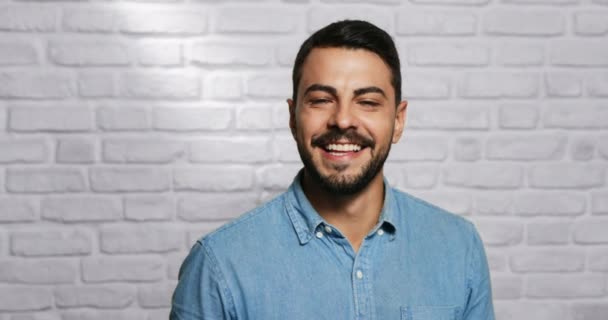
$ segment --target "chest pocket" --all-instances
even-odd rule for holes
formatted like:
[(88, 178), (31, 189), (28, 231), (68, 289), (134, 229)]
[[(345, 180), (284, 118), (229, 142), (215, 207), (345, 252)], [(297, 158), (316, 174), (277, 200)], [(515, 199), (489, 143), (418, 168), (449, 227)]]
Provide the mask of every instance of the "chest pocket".
[(458, 312), (458, 306), (409, 306), (407, 307), (401, 307), (401, 320), (456, 320)]

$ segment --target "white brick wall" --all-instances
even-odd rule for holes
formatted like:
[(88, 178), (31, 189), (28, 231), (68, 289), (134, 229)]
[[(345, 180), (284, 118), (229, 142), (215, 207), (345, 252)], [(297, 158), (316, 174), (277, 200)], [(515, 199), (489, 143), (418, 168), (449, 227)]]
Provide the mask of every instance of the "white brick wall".
[(315, 29), (340, 18), (364, 18), (378, 24), (394, 36), (402, 58), (405, 96), (410, 102), (404, 139), (392, 149), (385, 173), (396, 186), (470, 219), (477, 225), (487, 248), (498, 319), (606, 320), (608, 311), (608, 0), (332, 0), (63, 2), (0, 0), (0, 320), (29, 320), (166, 319), (181, 262), (195, 239), (285, 189), (301, 164), (288, 129), (285, 99), (291, 96), (290, 70), (299, 44)]

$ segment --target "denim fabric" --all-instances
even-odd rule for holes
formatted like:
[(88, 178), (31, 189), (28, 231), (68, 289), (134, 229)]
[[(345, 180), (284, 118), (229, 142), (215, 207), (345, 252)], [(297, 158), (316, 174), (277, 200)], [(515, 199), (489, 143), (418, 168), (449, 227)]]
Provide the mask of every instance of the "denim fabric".
[(325, 221), (313, 208), (303, 192), (299, 182), (300, 173), (287, 191), (266, 204), (251, 211), (204, 237), (195, 244), (180, 269), (179, 281), (173, 296), (170, 320), (214, 319), (252, 319), (256, 320), (277, 319), (364, 319), (447, 320), (463, 319), (472, 320), (494, 320), (489, 270), (481, 239), (472, 223), (413, 196), (389, 187), (385, 179), (385, 199), (379, 222), (367, 235), (358, 252), (354, 252), (347, 239), (333, 226)]

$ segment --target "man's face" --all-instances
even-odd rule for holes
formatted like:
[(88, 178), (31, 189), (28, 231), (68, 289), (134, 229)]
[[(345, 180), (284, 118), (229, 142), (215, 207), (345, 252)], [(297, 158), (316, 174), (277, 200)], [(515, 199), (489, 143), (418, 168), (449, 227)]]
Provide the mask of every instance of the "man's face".
[(396, 143), (400, 138), (403, 128), (407, 103), (403, 101), (395, 108), (394, 90), (391, 84), (391, 71), (381, 58), (372, 52), (360, 49), (332, 48), (315, 48), (310, 53), (302, 67), (302, 74), (298, 87), (297, 103), (288, 99), (290, 114), (290, 126), (307, 174), (329, 192), (336, 194), (352, 194), (361, 191), (380, 172), (389, 152), (391, 143)]

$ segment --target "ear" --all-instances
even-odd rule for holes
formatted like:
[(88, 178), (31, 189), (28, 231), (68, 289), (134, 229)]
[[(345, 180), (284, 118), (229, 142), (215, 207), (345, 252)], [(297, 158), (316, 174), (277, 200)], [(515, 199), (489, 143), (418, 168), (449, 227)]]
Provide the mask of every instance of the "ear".
[(403, 100), (404, 101), (400, 102), (396, 109), (395, 122), (394, 128), (395, 128), (393, 133), (392, 142), (393, 144), (398, 142), (403, 132), (405, 124), (406, 117), (407, 101)]
[(296, 106), (294, 101), (291, 99), (286, 99), (287, 102), (289, 110), (289, 126), (293, 137), (296, 138), (296, 125), (295, 110)]

